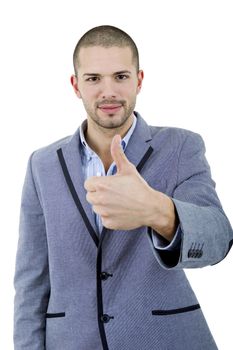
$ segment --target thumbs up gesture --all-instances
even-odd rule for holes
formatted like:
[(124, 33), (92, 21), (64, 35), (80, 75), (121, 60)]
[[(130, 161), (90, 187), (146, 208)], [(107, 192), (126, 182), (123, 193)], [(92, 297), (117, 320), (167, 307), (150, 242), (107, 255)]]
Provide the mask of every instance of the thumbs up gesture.
[(94, 212), (101, 216), (103, 226), (110, 229), (121, 230), (129, 230), (144, 226), (150, 227), (170, 242), (173, 238), (178, 226), (179, 221), (173, 201), (167, 195), (152, 188), (147, 183), (138, 172), (135, 166), (127, 158), (121, 147), (121, 139), (120, 135), (115, 135), (112, 140), (111, 147), (111, 155), (117, 166), (117, 171), (115, 175), (102, 177), (94, 176), (89, 178), (85, 181), (84, 186), (87, 191), (86, 198), (89, 203), (92, 204)]
[(111, 229), (126, 230), (134, 229), (143, 225), (147, 225), (150, 213), (146, 206), (153, 190), (141, 176), (138, 172), (134, 164), (131, 163), (127, 158), (121, 147), (121, 135), (115, 135), (112, 140), (111, 147), (111, 154), (117, 168), (116, 174), (112, 176), (106, 176), (102, 177), (94, 176), (89, 178), (85, 181), (84, 186), (87, 191), (86, 198), (89, 203), (92, 204), (94, 212), (100, 215), (104, 226)]

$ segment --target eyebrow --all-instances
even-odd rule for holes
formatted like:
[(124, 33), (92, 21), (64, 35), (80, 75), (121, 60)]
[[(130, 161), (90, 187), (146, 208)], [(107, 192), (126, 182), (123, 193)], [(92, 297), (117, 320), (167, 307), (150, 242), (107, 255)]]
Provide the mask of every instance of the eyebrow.
[[(122, 70), (124, 71), (120, 71), (113, 73), (113, 75), (126, 74), (124, 73), (131, 74), (131, 72), (127, 70)], [(85, 73), (84, 72), (83, 77), (86, 76), (101, 76), (101, 74), (97, 73)]]

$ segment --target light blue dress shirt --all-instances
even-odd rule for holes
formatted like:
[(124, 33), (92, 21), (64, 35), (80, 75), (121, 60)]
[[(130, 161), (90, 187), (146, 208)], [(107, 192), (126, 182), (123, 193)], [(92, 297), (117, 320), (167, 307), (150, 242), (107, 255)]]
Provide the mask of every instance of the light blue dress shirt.
[[(106, 174), (102, 161), (98, 155), (90, 148), (85, 139), (84, 133), (87, 127), (87, 118), (82, 123), (80, 129), (80, 151), (82, 164), (82, 168), (84, 175), (85, 180), (91, 176), (107, 176), (114, 175), (117, 171), (115, 162), (112, 163)], [(172, 250), (176, 248), (180, 242), (181, 236), (180, 227), (178, 227), (177, 231), (172, 241), (168, 245), (168, 242), (160, 235), (153, 230), (153, 234), (152, 237), (155, 248), (162, 250)], [(128, 143), (128, 142), (136, 126), (137, 120), (136, 116), (134, 114), (134, 119), (132, 124), (124, 138), (122, 139), (121, 143), (124, 153)], [(100, 234), (102, 231), (103, 226), (102, 223), (101, 216), (97, 214), (92, 210), (95, 220), (97, 232)]]

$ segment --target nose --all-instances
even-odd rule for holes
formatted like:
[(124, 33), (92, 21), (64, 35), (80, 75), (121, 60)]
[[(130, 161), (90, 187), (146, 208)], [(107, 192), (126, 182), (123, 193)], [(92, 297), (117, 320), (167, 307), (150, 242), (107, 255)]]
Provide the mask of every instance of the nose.
[(103, 99), (107, 99), (116, 98), (116, 94), (117, 96), (115, 89), (115, 85), (111, 78), (106, 78), (102, 80), (101, 89), (101, 98)]

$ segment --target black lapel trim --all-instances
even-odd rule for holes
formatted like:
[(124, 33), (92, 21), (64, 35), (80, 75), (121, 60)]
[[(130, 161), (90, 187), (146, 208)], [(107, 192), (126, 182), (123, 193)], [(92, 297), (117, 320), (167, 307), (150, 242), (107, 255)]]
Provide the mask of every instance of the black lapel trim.
[(147, 151), (144, 155), (140, 162), (139, 163), (136, 168), (139, 173), (140, 173), (140, 172), (144, 165), (147, 160), (150, 156), (153, 151), (153, 148), (150, 146)]
[(57, 152), (64, 176), (74, 201), (82, 217), (89, 232), (97, 247), (98, 247), (99, 243), (99, 239), (97, 235), (89, 221), (87, 216), (83, 208), (76, 191), (69, 173), (67, 167), (63, 154), (62, 150), (61, 148), (57, 150)]

